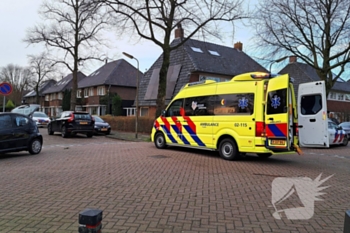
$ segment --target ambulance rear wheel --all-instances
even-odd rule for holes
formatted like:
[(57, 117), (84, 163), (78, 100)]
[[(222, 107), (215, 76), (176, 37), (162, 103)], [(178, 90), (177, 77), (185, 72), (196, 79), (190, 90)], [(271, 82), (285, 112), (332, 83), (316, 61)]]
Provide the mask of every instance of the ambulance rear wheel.
[(221, 141), (219, 145), (219, 153), (222, 158), (226, 160), (238, 160), (240, 157), (240, 155), (238, 151), (237, 146), (234, 140), (230, 139), (231, 138), (226, 138)]
[(164, 135), (162, 132), (158, 132), (158, 134), (157, 132), (154, 138), (154, 141), (155, 145), (158, 149), (162, 149), (166, 148), (166, 143)]
[(256, 155), (260, 156), (258, 157), (264, 159), (271, 157), (269, 156), (272, 156), (272, 153), (260, 153)]

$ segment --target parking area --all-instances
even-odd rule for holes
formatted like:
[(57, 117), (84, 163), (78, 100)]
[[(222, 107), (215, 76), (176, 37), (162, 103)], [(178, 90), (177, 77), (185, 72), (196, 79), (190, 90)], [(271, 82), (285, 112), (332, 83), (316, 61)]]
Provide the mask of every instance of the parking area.
[[(151, 142), (129, 142), (98, 136), (91, 138), (82, 135), (77, 137), (64, 139), (58, 134), (49, 137), (45, 129), (40, 129), (44, 137), (44, 146), (41, 153), (33, 156), (25, 152), (0, 155), (0, 232), (78, 232), (78, 213), (87, 208), (103, 209), (103, 232), (267, 232), (343, 232), (345, 211), (350, 209), (350, 157), (349, 152), (350, 146), (327, 149), (304, 149), (304, 155), (285, 155), (263, 160), (251, 155), (239, 161), (231, 162), (223, 160), (214, 152), (201, 151), (177, 148), (157, 150)], [(318, 197), (324, 201), (314, 200), (310, 195), (315, 193), (310, 188), (307, 195), (300, 188), (330, 186), (321, 192), (325, 194)], [(294, 220), (286, 211), (280, 214), (281, 219), (276, 219), (275, 208), (282, 211), (299, 207), (304, 208)], [(298, 179), (287, 179), (295, 177), (308, 177), (310, 182), (303, 186)], [(279, 204), (276, 196), (286, 193), (292, 194)], [(294, 182), (292, 192), (284, 191), (289, 180)], [(322, 183), (317, 181), (321, 173), (321, 179), (334, 175)], [(273, 190), (272, 183), (277, 184)], [(309, 216), (310, 210), (313, 215)]]

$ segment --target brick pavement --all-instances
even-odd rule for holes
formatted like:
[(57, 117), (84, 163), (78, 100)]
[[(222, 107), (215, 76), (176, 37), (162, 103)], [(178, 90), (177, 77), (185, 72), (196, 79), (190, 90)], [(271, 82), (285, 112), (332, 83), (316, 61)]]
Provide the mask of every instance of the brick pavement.
[[(44, 132), (45, 146), (39, 155), (31, 156), (25, 152), (14, 155), (0, 157), (0, 232), (78, 232), (78, 213), (86, 208), (98, 208), (103, 210), (103, 233), (112, 232), (286, 232), (342, 232), (345, 211), (350, 208), (350, 189), (349, 185), (350, 161), (349, 148), (315, 149), (304, 149), (304, 156), (284, 155), (266, 160), (262, 160), (254, 156), (248, 156), (240, 161), (230, 162), (222, 160), (216, 153), (178, 148), (162, 150), (156, 149), (152, 143), (121, 141), (103, 137), (62, 139), (59, 135), (47, 136)], [(314, 179), (322, 172), (322, 178), (335, 174), (323, 186), (330, 186), (322, 197), (325, 201), (316, 201), (314, 215), (310, 220), (289, 220), (285, 218), (277, 220), (272, 217), (274, 210), (271, 204), (271, 184), (275, 177), (285, 177), (306, 176)], [(291, 207), (296, 205), (298, 200), (293, 197), (283, 205)]]

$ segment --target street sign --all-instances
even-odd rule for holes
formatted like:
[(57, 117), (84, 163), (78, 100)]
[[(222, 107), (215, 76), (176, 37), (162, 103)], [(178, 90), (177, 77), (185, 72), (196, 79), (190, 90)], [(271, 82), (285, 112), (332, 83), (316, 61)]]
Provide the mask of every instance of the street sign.
[(9, 95), (11, 94), (13, 89), (11, 84), (6, 82), (2, 82), (4, 83), (0, 83), (0, 94), (4, 95), (5, 96)]

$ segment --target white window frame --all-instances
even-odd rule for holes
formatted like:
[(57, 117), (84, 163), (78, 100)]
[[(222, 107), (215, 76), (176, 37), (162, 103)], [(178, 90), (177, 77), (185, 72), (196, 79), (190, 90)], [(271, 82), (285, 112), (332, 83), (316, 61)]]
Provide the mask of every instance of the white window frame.
[(100, 86), (102, 87), (98, 87), (97, 90), (97, 94), (100, 96), (104, 96), (105, 94), (105, 86)]
[(140, 108), (140, 112), (139, 116), (146, 116), (146, 118), (149, 114), (149, 108), (147, 107), (142, 107)]
[(89, 91), (88, 87), (87, 89), (86, 87), (84, 90), (84, 97), (88, 97)]
[(337, 98), (337, 100), (342, 100), (340, 101), (344, 100), (344, 94), (338, 93)]
[(80, 89), (78, 90), (77, 91), (77, 98), (81, 98), (81, 94), (82, 90)]
[(330, 92), (329, 97), (329, 99), (336, 99), (336, 93), (334, 92)]
[(89, 89), (89, 96), (94, 96), (93, 90), (95, 89), (92, 87), (90, 88)]
[(61, 100), (63, 99), (63, 95), (61, 91), (59, 94), (58, 92), (58, 99)]
[(51, 95), (48, 94), (46, 95), (45, 96), (45, 101), (49, 101), (49, 96)]

